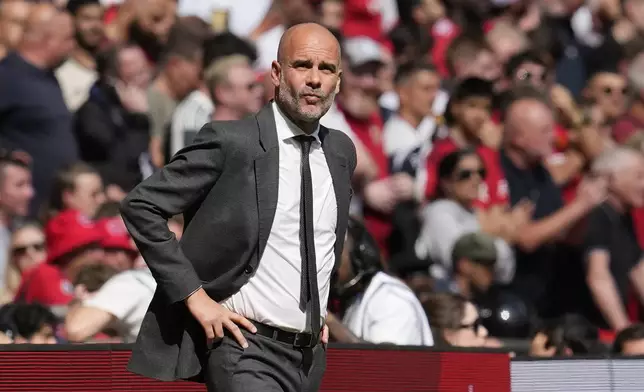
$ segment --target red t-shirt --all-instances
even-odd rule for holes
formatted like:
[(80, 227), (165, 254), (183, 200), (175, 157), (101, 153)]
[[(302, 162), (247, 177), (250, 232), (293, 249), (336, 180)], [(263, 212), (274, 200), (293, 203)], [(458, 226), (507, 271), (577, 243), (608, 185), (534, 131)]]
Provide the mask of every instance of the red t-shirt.
[(644, 130), (644, 123), (636, 117), (631, 114), (632, 113), (628, 113), (623, 116), (613, 125), (612, 129), (612, 133), (613, 137), (617, 143), (622, 144), (626, 142), (633, 134), (640, 130)]
[(377, 41), (381, 40), (383, 36), (382, 25), (382, 17), (380, 11), (379, 5), (377, 0), (345, 0), (344, 12), (345, 14), (342, 30), (344, 36), (348, 37), (365, 36)]
[[(379, 112), (376, 112), (366, 121), (353, 117), (345, 111), (338, 105), (339, 110), (343, 113), (348, 124), (353, 132), (360, 140), (366, 148), (378, 169), (378, 179), (383, 179), (389, 176), (389, 165), (388, 160), (383, 148), (382, 143), (383, 120)], [(365, 205), (364, 210), (364, 222), (367, 229), (377, 242), (382, 252), (387, 255), (388, 246), (387, 242), (392, 230), (391, 217), (387, 215), (374, 210)]]
[(441, 77), (446, 78), (451, 76), (448, 69), (446, 59), (446, 52), (453, 39), (457, 37), (461, 32), (460, 27), (447, 18), (443, 18), (434, 23), (431, 28), (430, 33), (433, 40), (433, 44), (430, 53), (432, 60), (436, 67)]
[[(487, 173), (481, 188), (478, 199), (474, 206), (485, 209), (494, 205), (505, 205), (508, 201), (508, 186), (502, 168), (500, 164), (498, 151), (482, 145), (478, 145), (476, 150), (483, 162)], [(441, 160), (447, 155), (457, 150), (459, 148), (450, 137), (435, 142), (427, 160), (427, 179), (425, 196), (428, 201), (436, 197), (438, 182), (438, 166)]]
[(29, 303), (36, 302), (46, 306), (56, 306), (69, 304), (74, 297), (74, 292), (72, 283), (66, 278), (61, 270), (55, 266), (43, 263), (29, 271), (24, 275), (15, 300)]

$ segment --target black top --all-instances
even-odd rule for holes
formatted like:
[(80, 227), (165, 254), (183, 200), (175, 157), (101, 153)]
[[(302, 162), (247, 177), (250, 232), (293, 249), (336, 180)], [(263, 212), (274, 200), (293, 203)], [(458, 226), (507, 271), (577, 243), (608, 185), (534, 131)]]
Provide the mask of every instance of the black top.
[[(630, 212), (623, 213), (618, 211), (610, 204), (606, 202), (592, 210), (588, 218), (587, 229), (584, 241), (584, 249), (586, 258), (592, 251), (603, 250), (610, 254), (609, 268), (615, 283), (622, 303), (626, 306), (629, 292), (629, 276), (631, 269), (637, 265), (642, 257), (642, 251), (637, 240)], [(586, 316), (594, 323), (603, 328), (609, 327), (588, 291), (588, 295), (586, 303)]]
[[(538, 220), (545, 218), (561, 209), (564, 205), (560, 188), (555, 183), (547, 169), (540, 164), (528, 169), (517, 168), (502, 149), (500, 155), (501, 164), (508, 184), (511, 205), (513, 206), (523, 199), (530, 199), (535, 205), (532, 220)], [(559, 256), (556, 244), (552, 243), (543, 245), (532, 252), (525, 252), (520, 249), (515, 249), (516, 261), (516, 270), (513, 290), (525, 300), (535, 306), (540, 314), (547, 313), (547, 308), (552, 301), (550, 301), (555, 277), (556, 260)]]
[(0, 145), (7, 148), (24, 150), (33, 157), (33, 180), (36, 192), (32, 205), (32, 213), (36, 213), (36, 208), (49, 193), (55, 172), (65, 165), (78, 159), (77, 145), (72, 130), (72, 115), (66, 107), (58, 82), (51, 70), (43, 70), (29, 63), (16, 53), (11, 53), (0, 62)]
[(77, 110), (74, 130), (78, 141), (82, 160), (93, 165), (100, 173), (106, 184), (115, 184), (128, 192), (141, 181), (143, 166), (152, 164), (148, 161), (149, 128), (150, 123), (146, 113), (133, 113), (124, 108), (114, 88), (99, 81), (91, 88), (88, 100)]

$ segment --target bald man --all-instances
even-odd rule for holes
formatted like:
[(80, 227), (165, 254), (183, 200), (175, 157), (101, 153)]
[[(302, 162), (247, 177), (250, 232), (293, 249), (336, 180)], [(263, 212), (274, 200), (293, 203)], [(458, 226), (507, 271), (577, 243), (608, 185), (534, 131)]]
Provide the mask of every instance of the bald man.
[(545, 98), (534, 88), (526, 88), (513, 92), (514, 98), (505, 111), (505, 124), (503, 145), (500, 153), (502, 165), (509, 189), (511, 206), (534, 204), (534, 208), (518, 209), (526, 214), (525, 222), (514, 238), (516, 262), (516, 271), (513, 284), (515, 292), (534, 307), (541, 317), (553, 317), (575, 305), (567, 291), (571, 289), (572, 281), (562, 278), (567, 276), (565, 268), (576, 264), (570, 262), (570, 252), (561, 252), (564, 248), (553, 245), (565, 238), (568, 231), (606, 197), (606, 180), (600, 177), (584, 180), (578, 189), (577, 198), (564, 205), (560, 188), (554, 181), (543, 163), (551, 153), (554, 122), (553, 112)]
[(52, 70), (63, 62), (75, 45), (73, 24), (70, 16), (57, 10), (53, 5), (41, 3), (31, 6), (31, 10), (25, 22), (22, 37), (14, 52), (8, 54), (0, 63), (0, 146), (27, 151), (33, 158), (33, 179), (36, 192), (31, 208), (31, 215), (35, 217), (41, 204), (49, 195), (56, 172), (64, 166), (78, 160), (77, 144), (72, 131), (72, 116), (65, 104), (60, 87), (52, 74)]
[(4, 1), (0, 2), (0, 58), (4, 57), (8, 52), (14, 49), (20, 41), (23, 33), (24, 26), (30, 10), (30, 3), (22, 0), (14, 0), (12, 1)]
[[(347, 225), (351, 194), (350, 179), (356, 166), (356, 151), (351, 141), (344, 133), (319, 125), (319, 120), (328, 110), (339, 87), (341, 71), (339, 43), (329, 31), (317, 24), (299, 24), (286, 31), (280, 42), (276, 61), (272, 62), (271, 79), (276, 98), (255, 115), (239, 121), (213, 122), (204, 126), (193, 144), (179, 151), (168, 165), (135, 188), (122, 203), (122, 216), (159, 286), (144, 321), (129, 367), (136, 373), (163, 380), (194, 378), (204, 381), (210, 391), (317, 391), (326, 365), (327, 329), (324, 325), (331, 275), (339, 264)], [(168, 230), (167, 218), (184, 213), (186, 227), (180, 243)]]

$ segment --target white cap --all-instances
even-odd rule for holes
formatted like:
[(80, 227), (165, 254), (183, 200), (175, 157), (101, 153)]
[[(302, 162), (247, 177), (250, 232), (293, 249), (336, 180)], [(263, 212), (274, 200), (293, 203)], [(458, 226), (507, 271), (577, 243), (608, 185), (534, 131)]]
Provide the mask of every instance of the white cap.
[(368, 37), (361, 36), (359, 37), (355, 37), (344, 39), (343, 52), (349, 62), (349, 67), (356, 67), (371, 62), (385, 63), (382, 54), (382, 49), (376, 41)]

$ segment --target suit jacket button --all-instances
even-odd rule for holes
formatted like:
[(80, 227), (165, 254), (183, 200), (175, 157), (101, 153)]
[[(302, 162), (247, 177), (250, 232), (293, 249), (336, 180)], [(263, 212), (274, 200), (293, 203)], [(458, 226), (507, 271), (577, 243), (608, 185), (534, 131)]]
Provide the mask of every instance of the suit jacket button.
[(253, 267), (251, 266), (247, 266), (244, 271), (247, 274), (251, 274), (253, 271)]

